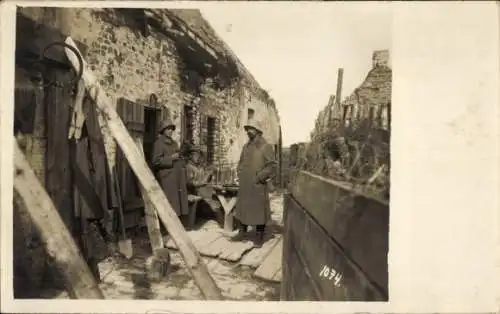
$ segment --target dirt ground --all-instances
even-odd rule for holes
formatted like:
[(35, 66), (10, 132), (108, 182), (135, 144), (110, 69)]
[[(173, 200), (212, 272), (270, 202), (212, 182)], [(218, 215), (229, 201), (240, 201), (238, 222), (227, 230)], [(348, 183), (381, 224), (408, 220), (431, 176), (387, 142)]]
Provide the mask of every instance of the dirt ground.
[[(201, 300), (202, 296), (194, 281), (184, 265), (184, 261), (178, 251), (171, 251), (171, 263), (166, 276), (162, 281), (154, 283), (147, 279), (145, 269), (145, 260), (150, 254), (150, 250), (146, 231), (141, 231), (134, 239), (134, 258), (127, 260), (118, 256), (111, 257), (100, 263), (101, 282), (100, 286), (106, 299), (142, 299), (171, 300)], [(244, 266), (212, 258), (203, 258), (208, 267), (211, 274), (222, 292), (224, 298), (231, 300), (260, 301), (279, 301), (280, 284), (262, 281), (252, 276), (255, 270)], [(272, 221), (273, 229), (282, 229), (283, 204), (281, 193), (274, 193), (270, 195), (271, 199)], [(48, 290), (44, 292), (43, 298), (69, 298), (66, 292)]]

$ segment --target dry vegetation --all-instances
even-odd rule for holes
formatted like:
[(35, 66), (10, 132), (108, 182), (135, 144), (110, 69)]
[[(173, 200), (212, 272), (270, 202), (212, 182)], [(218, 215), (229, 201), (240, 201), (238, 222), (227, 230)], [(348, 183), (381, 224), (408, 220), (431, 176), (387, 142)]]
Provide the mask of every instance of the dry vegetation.
[(285, 173), (289, 173), (288, 181), (292, 180), (294, 171), (304, 170), (339, 181), (347, 182), (372, 194), (385, 199), (389, 198), (390, 177), (389, 172), (390, 165), (389, 150), (389, 132), (371, 127), (369, 120), (364, 120), (347, 127), (333, 124), (328, 131), (313, 137), (309, 143), (294, 144), (290, 147), (288, 167), (284, 167)]

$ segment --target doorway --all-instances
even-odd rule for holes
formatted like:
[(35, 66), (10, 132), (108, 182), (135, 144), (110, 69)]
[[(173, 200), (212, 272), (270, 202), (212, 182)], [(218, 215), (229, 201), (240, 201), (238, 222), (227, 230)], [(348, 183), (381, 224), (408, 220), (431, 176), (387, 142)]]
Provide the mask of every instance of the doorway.
[(184, 117), (183, 121), (182, 140), (183, 143), (193, 143), (194, 135), (194, 111), (192, 106), (186, 105), (185, 105), (183, 109)]
[(154, 146), (154, 142), (156, 138), (157, 131), (161, 114), (161, 109), (154, 108), (148, 107), (144, 107), (144, 125), (143, 146), (144, 152), (147, 163), (151, 168), (152, 157)]

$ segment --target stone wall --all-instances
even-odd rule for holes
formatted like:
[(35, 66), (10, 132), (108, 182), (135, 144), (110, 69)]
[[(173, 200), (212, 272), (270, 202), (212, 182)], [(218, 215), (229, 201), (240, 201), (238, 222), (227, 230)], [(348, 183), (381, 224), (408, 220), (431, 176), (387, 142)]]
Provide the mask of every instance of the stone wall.
[(239, 98), (239, 117), (232, 116), (231, 125), (236, 128), (231, 131), (231, 135), (228, 141), (232, 143), (226, 151), (227, 162), (234, 163), (238, 161), (241, 150), (247, 138), (246, 134), (242, 127), (246, 121), (249, 109), (253, 109), (255, 118), (262, 120), (264, 127), (264, 136), (268, 142), (274, 145), (278, 145), (281, 133), (279, 115), (274, 102), (249, 71), (245, 67), (236, 55), (232, 51), (225, 42), (220, 39), (213, 28), (207, 23), (203, 23), (204, 19), (198, 10), (179, 9), (170, 11), (175, 15), (184, 20), (189, 27), (199, 35), (207, 40), (208, 44), (212, 47), (216, 47), (218, 52), (234, 62), (240, 75), (238, 83), (234, 87), (234, 92), (233, 97)]
[[(232, 162), (236, 160), (241, 147), (241, 123), (246, 117), (246, 109), (249, 105), (239, 95), (240, 91), (238, 81), (222, 90), (217, 90), (210, 81), (203, 81), (200, 94), (183, 90), (181, 79), (187, 67), (180, 56), (172, 39), (150, 28), (147, 37), (141, 31), (141, 27), (112, 9), (96, 8), (92, 9), (70, 8), (20, 8), (21, 14), (60, 29), (74, 39), (83, 43), (87, 46), (86, 61), (115, 105), (120, 97), (139, 103), (146, 103), (152, 93), (157, 95), (159, 104), (168, 108), (177, 127), (174, 138), (179, 141), (181, 133), (181, 116), (183, 105), (190, 105), (195, 107), (195, 142), (200, 142), (200, 138), (196, 138), (200, 130), (200, 114), (207, 114), (219, 119), (219, 146), (216, 150), (221, 158), (225, 158)], [(116, 146), (107, 129), (103, 127), (109, 164), (113, 166)], [(258, 95), (261, 87), (246, 83), (248, 93)], [(271, 117), (277, 116), (269, 123), (278, 124), (277, 112), (273, 109)], [(201, 19), (198, 23), (209, 24)], [(245, 77), (239, 80), (246, 81)]]

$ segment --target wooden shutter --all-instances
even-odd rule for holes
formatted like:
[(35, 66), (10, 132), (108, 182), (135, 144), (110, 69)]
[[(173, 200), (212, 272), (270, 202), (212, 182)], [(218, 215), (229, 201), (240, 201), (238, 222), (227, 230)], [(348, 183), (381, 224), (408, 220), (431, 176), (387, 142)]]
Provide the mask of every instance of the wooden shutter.
[[(120, 148), (117, 146), (116, 155), (116, 164), (122, 197), (125, 209), (133, 209), (143, 205), (141, 193), (137, 179), (134, 173)], [(141, 143), (143, 139), (145, 127), (144, 126), (144, 109), (142, 105), (133, 102), (124, 98), (119, 98), (117, 105), (117, 111), (133, 139), (137, 141), (139, 138)]]
[(185, 105), (183, 108), (182, 112), (181, 137), (181, 142), (193, 142), (194, 138), (194, 118), (195, 118), (193, 106)]
[(199, 131), (199, 135), (198, 133), (199, 139), (198, 144), (206, 163), (207, 150), (206, 141), (206, 115), (202, 113), (201, 112), (198, 116), (199, 122), (198, 121)]
[[(46, 139), (45, 156), (45, 178), (46, 182), (45, 186), (48, 193), (62, 218), (69, 230), (72, 230), (73, 224), (73, 190), (71, 173), (73, 161), (71, 157), (70, 144), (68, 140), (69, 124), (71, 113), (71, 109), (69, 105), (71, 102), (71, 96), (67, 89), (56, 86), (49, 86), (44, 89), (45, 113)], [(68, 82), (69, 72), (63, 70), (51, 69), (46, 74), (48, 78), (54, 80), (58, 83)], [(96, 171), (96, 176), (103, 175), (100, 171), (100, 166), (93, 169)], [(103, 194), (103, 200), (107, 197)], [(105, 201), (103, 201), (103, 205), (107, 205)]]

